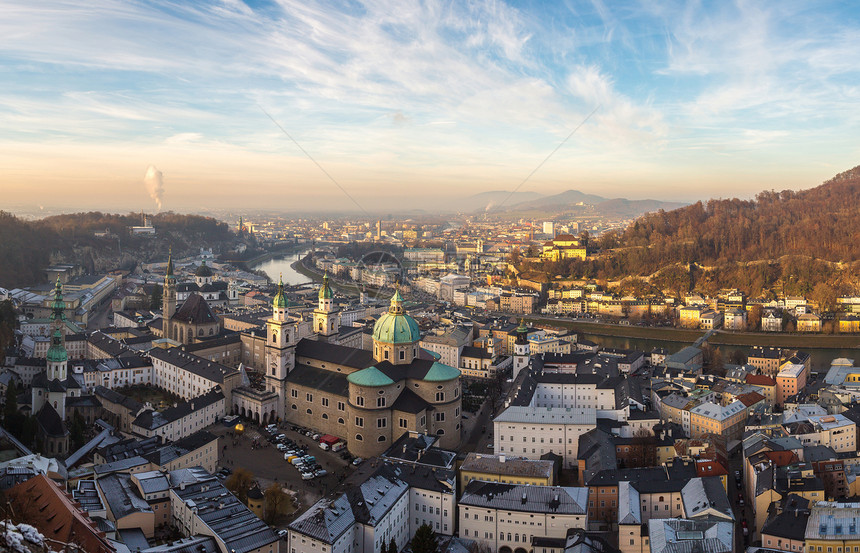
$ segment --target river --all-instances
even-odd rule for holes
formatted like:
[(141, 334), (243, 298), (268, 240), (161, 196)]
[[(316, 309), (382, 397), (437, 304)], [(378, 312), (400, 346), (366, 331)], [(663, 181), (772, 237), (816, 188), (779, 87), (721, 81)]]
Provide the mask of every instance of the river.
[(306, 249), (296, 253), (280, 255), (263, 262), (252, 267), (254, 269), (263, 271), (271, 278), (273, 282), (276, 282), (281, 274), (285, 284), (292, 285), (296, 285), (311, 282), (310, 278), (294, 270), (291, 265), (296, 261), (302, 259), (310, 250)]
[[(666, 349), (670, 354), (678, 351), (692, 343), (685, 343), (652, 339), (607, 336), (579, 333), (580, 337), (594, 342), (604, 347), (613, 348), (634, 349), (647, 353), (658, 347)], [(841, 349), (831, 348), (797, 348), (811, 355), (811, 368), (813, 372), (827, 372), (833, 359), (844, 357), (851, 359), (860, 360), (860, 349), (845, 348)], [(733, 352), (740, 351), (746, 358), (751, 348), (747, 346), (719, 345), (718, 347), (723, 356), (724, 362), (729, 363)]]

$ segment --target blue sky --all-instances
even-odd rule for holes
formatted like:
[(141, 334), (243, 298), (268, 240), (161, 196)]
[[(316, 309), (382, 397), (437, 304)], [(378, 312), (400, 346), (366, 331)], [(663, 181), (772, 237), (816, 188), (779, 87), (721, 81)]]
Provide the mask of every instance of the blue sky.
[(100, 208), (150, 208), (142, 178), (151, 164), (163, 172), (165, 210), (216, 207), (343, 208), (350, 200), (262, 113), (265, 108), (365, 209), (455, 206), (458, 195), (515, 188), (595, 107), (598, 111), (521, 189), (547, 194), (573, 188), (603, 196), (676, 200), (753, 195), (761, 189), (807, 188), (859, 163), (860, 11), (851, 2), (568, 2), (430, 1), (316, 2), (312, 1), (100, 2), (0, 0), (0, 182), (10, 205), (48, 204)]

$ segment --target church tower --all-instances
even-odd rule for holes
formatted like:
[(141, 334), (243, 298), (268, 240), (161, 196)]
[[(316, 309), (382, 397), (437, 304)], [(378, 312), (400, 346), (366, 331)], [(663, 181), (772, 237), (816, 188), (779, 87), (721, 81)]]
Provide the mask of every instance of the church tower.
[(373, 335), (373, 356), (376, 362), (387, 361), (395, 365), (412, 363), (418, 356), (418, 343), (420, 339), (420, 328), (414, 318), (404, 313), (403, 300), (398, 284), (390, 303), (389, 310), (378, 319), (374, 326)]
[(50, 304), (52, 311), (51, 317), (52, 330), (51, 343), (46, 355), (47, 361), (47, 377), (49, 381), (55, 380), (66, 381), (68, 374), (68, 357), (65, 345), (65, 335), (63, 327), (65, 319), (65, 304), (62, 294), (62, 286), (58, 276), (55, 287), (53, 299)]
[(333, 292), (329, 284), (328, 276), (326, 271), (323, 280), (323, 284), (319, 292), (319, 300), (318, 307), (314, 312), (314, 332), (318, 335), (318, 339), (322, 341), (328, 341), (339, 332), (339, 311), (333, 306)]
[(530, 356), (530, 345), (528, 339), (528, 330), (523, 319), (521, 319), (520, 324), (516, 330), (517, 336), (514, 345), (514, 349), (513, 378), (516, 378), (519, 372), (529, 366)]
[(171, 323), (172, 318), (176, 311), (176, 280), (174, 274), (174, 268), (172, 260), (172, 251), (169, 256), (162, 296), (162, 329), (164, 338), (175, 339), (175, 332), (172, 332)]
[(278, 289), (273, 301), (273, 316), (267, 322), (266, 363), (266, 386), (267, 390), (276, 392), (279, 397), (278, 414), (283, 417), (286, 395), (286, 380), (289, 373), (295, 366), (295, 349), (297, 331), (289, 319), (288, 308), (288, 301), (284, 292), (282, 277), (278, 284)]

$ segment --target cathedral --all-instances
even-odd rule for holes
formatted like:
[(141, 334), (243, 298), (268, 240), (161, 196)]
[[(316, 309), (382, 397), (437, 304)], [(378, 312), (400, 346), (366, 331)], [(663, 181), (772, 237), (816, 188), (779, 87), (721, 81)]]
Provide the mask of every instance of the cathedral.
[(461, 438), (460, 370), (438, 362), (438, 358), (419, 347), (420, 333), (417, 322), (403, 310), (403, 299), (398, 289), (391, 300), (389, 310), (374, 325), (372, 351), (339, 345), (336, 339), (339, 332), (339, 313), (333, 306), (333, 293), (326, 277), (318, 295), (318, 305), (313, 314), (314, 339), (298, 337), (300, 321), (289, 317), (287, 300), (281, 281), (273, 301), (272, 314), (266, 325), (265, 390), (254, 389), (248, 384), (232, 390), (232, 412), (249, 416), (256, 414), (263, 420), (283, 420), (345, 439), (352, 454), (364, 457), (378, 455), (405, 432), (412, 431), (438, 436), (441, 447), (454, 449), (459, 446)]
[(196, 291), (184, 287), (184, 301), (181, 307), (177, 310), (178, 295), (172, 255), (168, 260), (162, 299), (162, 315), (161, 330), (162, 336), (182, 344), (189, 344), (206, 337), (217, 336), (221, 330), (221, 323), (200, 291), (212, 286), (211, 279), (212, 274), (210, 269), (203, 263), (197, 274)]

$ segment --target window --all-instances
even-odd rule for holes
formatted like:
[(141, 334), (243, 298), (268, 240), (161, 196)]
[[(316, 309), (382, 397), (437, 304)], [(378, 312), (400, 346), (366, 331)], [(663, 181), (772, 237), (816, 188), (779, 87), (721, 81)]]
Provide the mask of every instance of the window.
[(384, 350), (384, 359), (387, 360), (389, 359), (389, 350)]
[(356, 405), (359, 406), (364, 406), (364, 397), (359, 395), (360, 396), (356, 396)]
[(439, 412), (435, 413), (435, 421), (438, 422), (444, 422), (445, 418), (445, 413), (443, 412)]
[(386, 441), (386, 437), (384, 436), (379, 436), (378, 438), (378, 442), (384, 442)]
[(307, 414), (312, 415), (313, 413), (311, 409), (307, 409), (306, 412)]
[(400, 350), (399, 354), (399, 358), (400, 360), (404, 360), (405, 358), (405, 352), (404, 350)]
[(400, 428), (406, 428), (408, 427), (408, 423), (406, 419), (402, 418), (399, 419), (399, 424), (398, 424)]
[(340, 400), (337, 404), (337, 410), (341, 411), (345, 411), (345, 406), (344, 402), (340, 402)]
[(296, 398), (298, 397), (298, 390), (294, 389), (292, 389), (291, 392), (291, 397)]
[(336, 421), (340, 424), (345, 424), (345, 420), (342, 418), (338, 418), (338, 421)]
[(297, 406), (296, 404), (292, 404), (291, 407), (292, 410), (297, 410)]
[(363, 441), (363, 438), (361, 434), (356, 434), (355, 436), (355, 440), (358, 441)]
[(381, 419), (377, 419), (377, 427), (380, 428), (386, 428), (387, 426), (387, 419), (385, 418), (379, 418)]
[(306, 401), (309, 402), (313, 402), (313, 395), (310, 393), (306, 393)]
[(355, 420), (355, 425), (358, 427), (363, 427), (363, 422), (364, 422), (362, 417), (356, 417)]
[(386, 398), (384, 397), (378, 397), (377, 400), (377, 407), (385, 407), (386, 405)]
[(328, 407), (329, 405), (329, 399), (325, 397), (324, 396), (321, 400), (321, 404), (325, 407)]
[(436, 392), (435, 397), (437, 402), (444, 402), (444, 392)]

